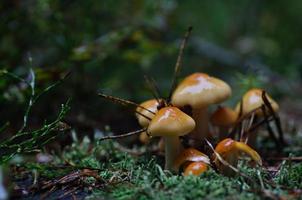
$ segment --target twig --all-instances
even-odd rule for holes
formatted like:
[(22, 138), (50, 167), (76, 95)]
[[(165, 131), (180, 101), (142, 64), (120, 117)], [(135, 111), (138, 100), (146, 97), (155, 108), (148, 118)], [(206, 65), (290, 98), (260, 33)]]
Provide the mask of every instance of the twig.
[(160, 103), (160, 93), (158, 88), (154, 80), (155, 79), (151, 79), (146, 75), (144, 75), (144, 78), (147, 84), (148, 88), (152, 94), (154, 98), (155, 98), (158, 103)]
[(130, 132), (125, 134), (110, 136), (106, 136), (99, 139), (99, 141), (101, 141), (109, 139), (117, 139), (126, 137), (130, 136), (143, 132), (147, 130), (148, 129), (144, 128), (142, 129)]
[(262, 105), (262, 111), (264, 115), (264, 119), (266, 124), (266, 127), (271, 138), (272, 138), (276, 145), (277, 151), (281, 151), (282, 149), (282, 145), (280, 145), (278, 140), (275, 135), (273, 130), (270, 125), (269, 121), (267, 120), (269, 116), (267, 114), (266, 110), (265, 105)]
[(181, 63), (182, 65), (182, 60), (184, 49), (190, 34), (193, 28), (194, 27), (190, 26), (187, 31), (182, 41), (179, 52), (176, 63), (174, 70), (174, 75), (172, 81), (172, 83), (168, 98), (167, 97), (167, 102), (170, 103), (173, 92), (176, 86), (178, 77), (180, 71)]
[(279, 161), (287, 160), (292, 161), (302, 161), (302, 156), (297, 156), (299, 157), (272, 157), (266, 158), (266, 160)]
[(281, 123), (280, 118), (276, 113), (272, 107), (271, 104), (268, 99), (266, 95), (266, 93), (263, 89), (262, 96), (262, 98), (266, 106), (269, 108), (270, 112), (272, 115), (274, 119), (279, 135), (279, 139), (281, 144), (285, 144), (285, 141), (283, 136), (283, 134), (284, 136), (283, 131)]
[(155, 115), (156, 114), (152, 111), (136, 103), (132, 102), (128, 100), (126, 100), (116, 97), (109, 95), (104, 94), (102, 93), (98, 93), (98, 97), (99, 96), (103, 98), (107, 99), (115, 103), (118, 103), (125, 106), (128, 105), (129, 105), (133, 106), (138, 107), (151, 113)]

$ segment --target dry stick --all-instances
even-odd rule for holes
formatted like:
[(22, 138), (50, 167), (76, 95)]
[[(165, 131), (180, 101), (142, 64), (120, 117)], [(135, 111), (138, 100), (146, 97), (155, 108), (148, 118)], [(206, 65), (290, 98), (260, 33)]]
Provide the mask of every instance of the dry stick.
[(151, 118), (145, 115), (144, 114), (137, 111), (134, 112), (137, 113), (139, 115), (140, 115), (150, 121), (153, 120)]
[[(280, 151), (282, 148), (282, 144), (281, 146), (276, 136), (275, 135), (273, 130), (270, 125), (268, 120), (267, 120), (269, 116), (267, 114), (266, 110), (265, 105), (262, 105), (262, 111), (264, 115), (264, 119), (265, 121), (267, 130), (271, 138), (272, 138), (276, 145), (277, 149), (277, 151)], [(279, 147), (281, 148), (278, 148)]]
[(155, 113), (148, 109), (136, 103), (132, 102), (128, 100), (126, 100), (116, 97), (108, 95), (102, 93), (98, 93), (98, 97), (99, 96), (103, 98), (107, 99), (115, 103), (118, 103), (125, 106), (128, 105), (129, 105), (133, 106), (138, 107), (149, 112), (150, 112), (150, 113), (155, 115)]
[(99, 139), (99, 141), (101, 141), (109, 139), (117, 139), (126, 137), (131, 136), (136, 134), (141, 133), (147, 130), (148, 129), (144, 128), (142, 129), (130, 132), (125, 134), (110, 136), (106, 136)]
[(302, 156), (298, 157), (281, 157), (277, 158), (279, 157), (275, 157), (267, 158), (266, 160), (281, 161), (285, 160), (294, 161), (302, 161)]
[(154, 81), (150, 81), (152, 80), (146, 75), (144, 75), (144, 78), (147, 84), (148, 88), (152, 94), (154, 98), (155, 98), (158, 103), (160, 103), (160, 96), (158, 88), (156, 85), (154, 80), (152, 79)]
[(281, 124), (280, 118), (278, 114), (276, 114), (276, 113), (272, 107), (271, 104), (268, 99), (266, 95), (266, 93), (263, 89), (262, 96), (262, 98), (264, 102), (269, 109), (271, 114), (272, 114), (273, 118), (274, 118), (275, 124), (276, 125), (279, 136), (279, 139), (281, 144), (285, 144), (285, 141), (283, 136), (284, 134), (283, 135), (283, 130)]
[(167, 103), (169, 104), (171, 100), (172, 95), (177, 83), (178, 76), (180, 71), (184, 49), (188, 39), (193, 27), (191, 26), (189, 26), (187, 31), (182, 41), (176, 63), (174, 70), (174, 74), (173, 76), (172, 83), (168, 98), (167, 99)]
[(274, 118), (270, 117), (265, 120), (260, 121), (253, 125), (248, 131), (251, 132), (257, 129), (257, 128), (267, 122), (265, 121), (267, 120), (269, 122), (273, 120), (273, 119)]

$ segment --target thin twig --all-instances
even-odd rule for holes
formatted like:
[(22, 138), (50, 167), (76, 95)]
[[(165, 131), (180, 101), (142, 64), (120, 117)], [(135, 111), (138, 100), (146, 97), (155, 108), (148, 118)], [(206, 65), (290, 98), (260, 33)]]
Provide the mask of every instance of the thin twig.
[(151, 79), (146, 75), (144, 75), (144, 78), (147, 84), (148, 88), (152, 94), (154, 98), (155, 98), (158, 103), (160, 103), (160, 98), (158, 88), (155, 84), (155, 82), (152, 78), (153, 81), (151, 81)]
[(148, 129), (144, 128), (142, 129), (130, 132), (125, 134), (110, 136), (106, 136), (99, 139), (99, 141), (101, 141), (109, 139), (117, 139), (126, 137), (131, 136), (136, 134), (141, 133), (147, 130)]
[(170, 103), (173, 92), (176, 86), (178, 77), (180, 71), (181, 63), (182, 65), (182, 60), (184, 49), (190, 34), (193, 28), (194, 27), (190, 26), (187, 31), (182, 41), (179, 52), (176, 63), (174, 70), (174, 74), (173, 76), (172, 83), (168, 98), (167, 97), (167, 102)]
[(115, 103), (118, 103), (125, 106), (129, 106), (127, 105), (138, 107), (151, 113), (155, 115), (156, 114), (152, 111), (138, 104), (128, 100), (126, 100), (116, 97), (109, 95), (104, 94), (102, 93), (98, 93), (98, 97), (99, 96), (103, 98), (111, 101)]
[(266, 111), (265, 105), (262, 105), (262, 110), (264, 117), (264, 122), (265, 120), (267, 130), (271, 138), (272, 138), (276, 145), (277, 151), (283, 150), (282, 149), (282, 145), (280, 145), (278, 139), (277, 139), (271, 126), (270, 125), (269, 121), (267, 120), (269, 116), (268, 115)]
[(262, 98), (266, 106), (269, 108), (270, 112), (272, 115), (274, 119), (277, 129), (279, 135), (279, 139), (281, 144), (285, 144), (285, 141), (283, 136), (283, 134), (284, 136), (283, 131), (279, 115), (275, 112), (271, 105), (271, 104), (268, 99), (265, 91), (263, 90), (262, 94)]

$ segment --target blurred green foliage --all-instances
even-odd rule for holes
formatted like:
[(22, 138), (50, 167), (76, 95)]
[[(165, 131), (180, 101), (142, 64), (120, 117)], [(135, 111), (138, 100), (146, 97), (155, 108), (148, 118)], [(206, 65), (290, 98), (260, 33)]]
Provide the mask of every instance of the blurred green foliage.
[[(145, 88), (143, 75), (147, 74), (155, 78), (164, 95), (168, 93), (171, 82), (173, 70), (177, 55), (179, 42), (186, 29), (191, 24), (194, 28), (192, 36), (196, 37), (236, 54), (240, 60), (252, 60), (268, 66), (268, 70), (279, 73), (287, 80), (297, 80), (301, 78), (302, 52), (301, 44), (302, 40), (302, 20), (300, 13), (302, 6), (302, 2), (297, 0), (285, 1), (281, 0), (269, 1), (253, 0), (234, 1), (192, 1), (163, 0), (159, 1), (147, 0), (115, 1), (111, 0), (103, 1), (89, 0), (85, 1), (33, 0), (0, 1), (0, 10), (1, 22), (0, 27), (0, 66), (26, 78), (29, 66), (28, 57), (32, 56), (34, 69), (37, 75), (37, 87), (42, 87), (55, 80), (59, 79), (62, 73), (70, 70), (72, 74), (71, 78), (49, 98), (42, 101), (35, 111), (39, 118), (44, 118), (47, 113), (54, 113), (57, 104), (67, 97), (73, 97), (72, 113), (69, 121), (78, 125), (84, 121), (88, 121), (97, 127), (102, 127), (99, 122), (112, 124), (121, 118), (114, 115), (118, 108), (98, 99), (96, 95), (97, 91), (134, 100), (138, 102), (152, 97)], [(255, 77), (257, 84), (264, 80), (262, 87), (269, 81), (264, 77), (260, 76), (262, 68), (258, 71), (250, 70), (248, 66), (230, 66), (226, 63), (221, 62), (215, 54), (211, 58), (197, 50), (194, 42), (189, 40), (189, 44), (184, 56), (184, 66), (181, 73), (183, 76), (195, 71), (203, 71), (208, 72), (230, 82), (235, 89), (241, 89), (241, 82), (245, 84), (250, 81), (250, 77)], [(16, 116), (21, 116), (23, 105), (28, 94), (24, 92), (25, 88), (10, 80), (0, 78), (1, 103), (1, 111), (9, 121), (13, 120), (20, 121)], [(236, 92), (234, 101), (239, 99), (245, 88), (240, 92)], [(243, 74), (240, 79), (234, 76), (234, 72)], [(126, 124), (133, 123), (130, 119)], [(48, 99), (52, 99), (50, 106)], [(2, 116), (0, 121), (5, 121)], [(277, 88), (282, 86), (275, 84)], [(12, 108), (8, 110), (3, 108)]]

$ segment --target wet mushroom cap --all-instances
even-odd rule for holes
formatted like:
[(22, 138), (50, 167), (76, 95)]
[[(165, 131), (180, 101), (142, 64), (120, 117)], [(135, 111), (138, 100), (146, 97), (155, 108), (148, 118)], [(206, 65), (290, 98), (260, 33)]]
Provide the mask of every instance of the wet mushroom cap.
[(210, 119), (213, 125), (220, 126), (228, 126), (233, 125), (236, 121), (238, 116), (236, 112), (233, 110), (227, 107), (218, 107), (218, 109), (212, 114), (211, 119)]
[(183, 112), (179, 109), (175, 107), (164, 107), (158, 111), (151, 121), (148, 127), (147, 131), (150, 136), (182, 136), (187, 134), (192, 131), (195, 127), (195, 121), (188, 115)]
[[(262, 89), (254, 88), (245, 93), (242, 99), (243, 106), (242, 107), (242, 115), (245, 115), (257, 108), (261, 107), (264, 103), (262, 97), (263, 90)], [(266, 96), (272, 107), (275, 112), (279, 111), (279, 107), (277, 103), (267, 94), (266, 95)], [(241, 102), (239, 102), (236, 106), (235, 110), (239, 115), (240, 110), (240, 106)], [(263, 115), (262, 110), (260, 109), (256, 111), (256, 115), (261, 116)]]
[(177, 106), (184, 106), (189, 105), (194, 108), (201, 108), (206, 107), (211, 104), (219, 103), (225, 100), (231, 96), (231, 89), (229, 85), (223, 81), (217, 78), (212, 77), (204, 73), (194, 73), (183, 80), (178, 86), (174, 92), (172, 96), (172, 103)]
[[(147, 109), (145, 109), (138, 107), (136, 108), (136, 116), (140, 125), (143, 127), (147, 127), (149, 124), (150, 120), (146, 118), (147, 117), (150, 118), (151, 120), (154, 116), (155, 115), (147, 110), (149, 110), (155, 113), (157, 112), (157, 107), (159, 104), (157, 100), (155, 99), (150, 99), (152, 100), (147, 100), (139, 105)], [(137, 114), (137, 113), (141, 113), (143, 115)], [(143, 116), (147, 116), (146, 117), (145, 117)]]
[(207, 171), (208, 167), (208, 165), (203, 162), (192, 162), (185, 168), (184, 172), (184, 176), (193, 175), (198, 176), (204, 172)]
[[(262, 161), (260, 155), (254, 150), (246, 144), (245, 143), (236, 141), (229, 138), (226, 138), (217, 144), (215, 150), (222, 158), (227, 159), (228, 157), (232, 157), (237, 160), (239, 155), (239, 153), (244, 153), (248, 155), (255, 161), (260, 165), (262, 165)], [(219, 160), (214, 153), (214, 162), (217, 166), (221, 165), (220, 161)]]
[(208, 156), (197, 150), (193, 148), (187, 148), (180, 153), (177, 158), (174, 162), (174, 167), (175, 169), (179, 169), (185, 162), (202, 162), (208, 164), (210, 164), (210, 160)]

